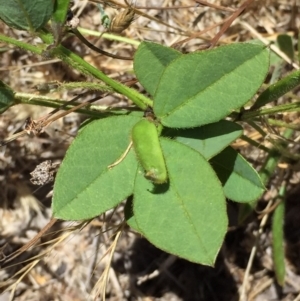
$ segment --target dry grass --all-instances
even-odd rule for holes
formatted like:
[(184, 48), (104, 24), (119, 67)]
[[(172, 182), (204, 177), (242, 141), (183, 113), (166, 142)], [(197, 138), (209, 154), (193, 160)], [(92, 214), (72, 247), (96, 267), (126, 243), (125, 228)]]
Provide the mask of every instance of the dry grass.
[[(292, 170), (293, 176), (287, 179), (288, 195), (285, 227), (287, 276), (284, 288), (277, 287), (275, 280), (271, 246), (270, 215), (253, 214), (244, 226), (236, 226), (237, 206), (231, 202), (228, 206), (231, 227), (214, 269), (190, 263), (158, 250), (127, 228), (119, 228), (123, 211), (121, 207), (84, 225), (63, 222), (57, 223), (39, 243), (0, 270), (0, 300), (65, 300), (99, 300), (105, 289), (106, 300), (112, 301), (133, 300), (160, 300), (165, 301), (190, 300), (300, 300), (300, 238), (299, 173)], [(50, 206), (52, 182), (38, 188), (30, 182), (30, 174), (38, 164), (48, 159), (60, 163), (83, 118), (76, 114), (71, 114), (55, 122), (47, 131), (48, 135), (37, 138), (23, 137), (0, 149), (0, 243), (4, 254), (8, 255), (29, 241), (49, 221), (51, 214)], [(150, 40), (170, 46), (176, 44), (184, 53), (200, 49), (218, 33), (220, 26), (184, 43), (179, 42), (222, 21), (231, 14), (229, 8), (236, 9), (241, 1), (228, 0), (212, 1), (214, 5), (223, 6), (228, 10), (222, 10), (204, 6), (195, 7), (195, 1), (174, 1), (168, 0), (154, 1), (137, 0), (136, 7), (162, 7), (157, 9), (138, 9), (149, 16), (138, 16), (122, 35), (134, 40)], [(257, 38), (275, 41), (277, 36), (282, 33), (296, 34), (300, 24), (297, 18), (297, 0), (267, 0), (253, 2), (220, 39), (220, 43), (229, 43)], [(19, 92), (37, 93), (33, 87), (38, 84), (55, 81), (66, 82), (89, 80), (77, 72), (67, 68), (60, 61), (48, 61), (20, 49), (1, 44), (0, 79)], [(63, 41), (65, 45), (110, 76), (122, 82), (130, 82), (133, 78), (131, 61), (122, 61), (99, 55), (83, 46), (74, 36)], [(49, 110), (42, 107), (17, 105), (0, 116), (0, 139), (4, 139), (21, 127), (28, 116), (36, 118), (46, 114)], [(92, 2), (77, 0), (74, 6), (81, 27), (97, 31), (103, 31), (97, 6)], [(107, 51), (126, 56), (133, 55), (134, 46), (120, 42), (114, 42), (89, 36), (89, 40)], [(289, 165), (282, 165), (274, 176), (265, 195), (258, 205), (264, 209), (276, 195)], [(263, 152), (239, 140), (236, 145), (258, 168), (266, 157)], [(12, 30), (0, 22), (0, 32), (35, 44), (38, 40), (23, 32)], [(110, 95), (99, 103), (107, 105), (126, 105), (128, 100), (116, 95)], [(245, 128), (246, 134), (261, 144), (272, 146), (265, 137), (261, 137), (252, 128)], [(297, 114), (288, 113), (281, 116), (283, 120), (297, 124), (299, 120)], [(71, 99), (73, 94), (69, 92), (55, 92), (50, 96)], [(120, 8), (107, 7), (107, 12), (112, 15), (119, 12)], [(290, 102), (293, 96), (280, 99), (280, 102)], [(253, 261), (248, 259), (255, 249)], [(293, 144), (293, 148), (296, 153), (300, 148)]]

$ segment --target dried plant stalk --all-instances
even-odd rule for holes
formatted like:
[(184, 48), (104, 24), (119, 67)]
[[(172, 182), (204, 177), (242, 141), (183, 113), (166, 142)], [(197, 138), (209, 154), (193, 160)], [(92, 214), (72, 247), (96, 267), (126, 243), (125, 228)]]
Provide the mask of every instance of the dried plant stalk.
[(134, 9), (129, 7), (124, 10), (116, 15), (112, 20), (109, 27), (109, 32), (116, 33), (120, 33), (129, 27), (131, 23), (132, 23), (134, 19), (135, 13)]

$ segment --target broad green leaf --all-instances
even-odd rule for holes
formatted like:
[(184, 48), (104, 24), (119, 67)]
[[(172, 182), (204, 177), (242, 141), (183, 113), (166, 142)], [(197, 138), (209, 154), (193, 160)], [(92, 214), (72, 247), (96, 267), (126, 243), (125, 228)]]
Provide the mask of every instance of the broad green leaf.
[(165, 69), (160, 79), (158, 87), (154, 96), (154, 110), (155, 114), (165, 126), (173, 128), (182, 128), (195, 127), (218, 121), (228, 115), (234, 110), (238, 109), (247, 103), (251, 99), (263, 82), (268, 71), (269, 63), (269, 53), (265, 46), (247, 43), (239, 44), (238, 43), (219, 47), (212, 50), (197, 52), (181, 56), (170, 63)]
[(14, 100), (14, 93), (12, 89), (4, 83), (1, 80), (0, 83), (0, 113), (2, 113), (15, 103)]
[(53, 205), (53, 215), (57, 218), (69, 220), (82, 220), (92, 218), (115, 206), (127, 197), (132, 194), (135, 175), (137, 168), (137, 162), (133, 148), (120, 163), (110, 169), (108, 166), (112, 164), (122, 157), (130, 142), (131, 138), (131, 130), (134, 124), (140, 120), (140, 117), (124, 116), (117, 116), (95, 121), (85, 126), (80, 132), (70, 147), (59, 169), (54, 186)]
[(277, 37), (277, 42), (280, 49), (283, 52), (293, 61), (294, 59), (294, 49), (293, 40), (291, 36), (286, 34), (279, 34)]
[(169, 63), (183, 54), (172, 48), (163, 46), (159, 44), (147, 42), (142, 42), (138, 48), (135, 54), (134, 59), (134, 67), (135, 73), (139, 81), (148, 93), (153, 96), (156, 90), (161, 76), (164, 70)]
[(149, 181), (145, 179), (142, 173), (138, 173), (135, 181), (133, 210), (135, 219), (140, 232), (152, 243), (159, 248), (173, 254), (190, 261), (213, 266), (227, 229), (227, 219), (225, 198), (219, 181), (208, 162), (196, 151), (180, 143), (164, 138), (160, 138), (161, 144), (165, 158), (170, 182), (162, 185), (154, 185)]
[(216, 156), (211, 159), (210, 161), (214, 169), (223, 185), (224, 192), (227, 198), (233, 201), (244, 203), (251, 202), (257, 200), (261, 196), (265, 189), (265, 188), (258, 174), (248, 162), (236, 151), (232, 147), (228, 147)]
[(253, 109), (251, 110), (257, 109), (279, 98), (284, 95), (288, 92), (300, 85), (300, 70), (296, 70), (287, 76), (281, 79), (275, 83), (271, 85), (261, 93), (255, 102), (251, 109)]
[(220, 152), (242, 135), (243, 129), (241, 126), (236, 123), (224, 120), (196, 128), (183, 130), (167, 129), (165, 136), (175, 137), (175, 140), (180, 142), (194, 149), (199, 152), (207, 159), (211, 158)]
[(47, 23), (51, 16), (53, 12), (54, 2), (53, 0), (17, 0), (0, 0), (0, 18), (9, 26), (21, 30), (25, 30), (33, 32)]

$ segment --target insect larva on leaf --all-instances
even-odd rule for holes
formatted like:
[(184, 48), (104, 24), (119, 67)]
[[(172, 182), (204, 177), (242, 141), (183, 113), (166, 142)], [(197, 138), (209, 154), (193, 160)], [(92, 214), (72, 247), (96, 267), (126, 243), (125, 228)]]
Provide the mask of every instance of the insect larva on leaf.
[(136, 123), (132, 130), (132, 140), (135, 152), (139, 161), (141, 165), (145, 171), (145, 177), (151, 181), (156, 184), (162, 184), (166, 182), (168, 178), (167, 173), (165, 162), (159, 140), (158, 130), (155, 124), (147, 119), (145, 118)]

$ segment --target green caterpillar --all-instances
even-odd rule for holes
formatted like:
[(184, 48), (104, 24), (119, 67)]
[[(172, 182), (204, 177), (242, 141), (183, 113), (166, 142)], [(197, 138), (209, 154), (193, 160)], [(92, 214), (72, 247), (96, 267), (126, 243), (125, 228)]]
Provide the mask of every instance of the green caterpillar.
[(132, 140), (135, 152), (140, 163), (145, 171), (145, 177), (150, 180), (156, 184), (161, 184), (166, 182), (168, 178), (167, 171), (161, 147), (159, 141), (158, 129), (154, 123), (145, 118), (136, 123), (132, 130)]

